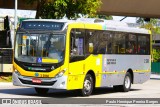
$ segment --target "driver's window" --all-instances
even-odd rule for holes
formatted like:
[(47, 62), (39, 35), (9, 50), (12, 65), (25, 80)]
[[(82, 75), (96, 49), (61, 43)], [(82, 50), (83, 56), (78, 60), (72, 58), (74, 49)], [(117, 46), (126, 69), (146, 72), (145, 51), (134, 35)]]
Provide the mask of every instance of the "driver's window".
[(70, 54), (71, 60), (76, 59), (78, 59), (75, 61), (82, 60), (84, 57), (84, 39), (85, 31), (81, 29), (72, 29), (70, 35)]

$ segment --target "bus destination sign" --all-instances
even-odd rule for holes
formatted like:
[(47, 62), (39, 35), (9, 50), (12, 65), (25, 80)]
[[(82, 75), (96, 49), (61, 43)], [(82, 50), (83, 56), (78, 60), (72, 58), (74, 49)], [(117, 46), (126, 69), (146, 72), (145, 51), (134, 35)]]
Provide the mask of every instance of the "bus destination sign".
[(64, 25), (64, 23), (62, 22), (54, 22), (40, 21), (23, 21), (21, 24), (21, 28), (23, 29), (27, 29), (32, 30), (30, 29), (43, 30), (62, 30), (62, 29)]

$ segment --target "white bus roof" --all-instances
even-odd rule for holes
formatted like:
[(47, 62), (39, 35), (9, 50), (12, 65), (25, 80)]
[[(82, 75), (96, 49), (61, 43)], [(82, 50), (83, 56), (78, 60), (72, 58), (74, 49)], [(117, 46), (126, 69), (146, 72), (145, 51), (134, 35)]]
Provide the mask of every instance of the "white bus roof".
[(129, 27), (127, 23), (121, 22), (119, 21), (107, 20), (92, 18), (80, 18), (76, 20), (58, 19), (60, 20), (56, 19), (28, 19), (23, 21), (44, 21), (42, 22), (46, 21), (49, 22), (47, 21), (56, 22), (62, 22), (66, 23), (65, 27), (67, 27), (68, 24), (76, 23), (93, 24), (97, 24), (102, 26), (103, 30), (115, 31), (124, 32), (140, 33), (145, 34), (149, 34), (149, 30), (143, 28), (137, 27)]
[(44, 21), (49, 22), (64, 22), (65, 23), (74, 22), (76, 22), (72, 20), (60, 19), (27, 19), (22, 21), (41, 21), (46, 22)]
[(145, 34), (149, 34), (150, 33), (149, 30), (143, 28), (139, 28), (124, 26), (115, 26), (107, 24), (102, 25), (104, 28), (104, 30), (114, 31), (125, 32), (139, 33)]
[(89, 18), (80, 18), (79, 20), (78, 18), (76, 22), (89, 23), (93, 23), (102, 25), (104, 31), (105, 30), (114, 31), (125, 32), (140, 33), (145, 34), (149, 34), (149, 30), (143, 28), (137, 27), (130, 27), (127, 23), (118, 21), (108, 20), (101, 19)]
[(79, 22), (92, 23), (99, 23), (103, 24), (106, 23), (107, 25), (118, 26), (126, 26), (127, 28), (128, 24), (126, 23), (118, 21), (108, 20), (107, 20), (95, 18), (80, 18), (75, 21)]

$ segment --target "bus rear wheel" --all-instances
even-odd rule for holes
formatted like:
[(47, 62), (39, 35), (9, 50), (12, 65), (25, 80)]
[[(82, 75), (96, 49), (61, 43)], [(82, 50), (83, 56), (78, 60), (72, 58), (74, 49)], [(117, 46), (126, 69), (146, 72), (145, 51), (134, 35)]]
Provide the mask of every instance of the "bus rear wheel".
[(39, 88), (35, 87), (35, 90), (38, 94), (43, 95), (48, 93), (49, 89), (47, 88)]
[(131, 74), (128, 72), (127, 72), (124, 79), (123, 85), (114, 86), (113, 88), (117, 91), (127, 92), (130, 91), (132, 78), (131, 79)]
[(87, 74), (84, 80), (83, 87), (82, 91), (81, 89), (82, 96), (88, 96), (92, 94), (93, 88), (93, 77), (89, 74)]

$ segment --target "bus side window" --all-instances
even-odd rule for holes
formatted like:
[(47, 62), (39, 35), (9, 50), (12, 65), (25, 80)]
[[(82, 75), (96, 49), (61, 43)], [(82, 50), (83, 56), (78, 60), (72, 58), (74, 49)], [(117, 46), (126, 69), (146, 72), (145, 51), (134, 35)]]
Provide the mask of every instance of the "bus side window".
[(99, 37), (99, 31), (97, 30), (86, 30), (85, 43), (85, 54), (88, 55), (90, 54), (89, 50), (89, 46), (92, 44), (93, 49), (92, 47), (93, 51), (92, 53), (94, 54), (98, 54), (98, 48), (99, 44), (98, 37), (99, 39), (98, 35)]
[(70, 47), (71, 47), (70, 51), (71, 55), (77, 55), (77, 47), (75, 42), (75, 38), (73, 37), (71, 37), (71, 43)]
[(137, 52), (137, 38), (135, 34), (131, 34), (130, 32), (130, 34), (126, 36), (126, 53), (131, 54), (136, 54)]
[(84, 47), (83, 43), (84, 45), (83, 41), (84, 43), (84, 38), (78, 37), (74, 38), (72, 38), (71, 41), (71, 55), (84, 55), (83, 48), (84, 48), (83, 45)]
[(112, 32), (108, 31), (100, 31), (102, 30), (98, 31), (98, 36), (99, 38), (95, 40), (98, 40), (99, 41), (98, 46), (98, 48), (97, 53), (100, 54), (108, 54), (112, 53)]
[(125, 36), (126, 34), (122, 32), (116, 32), (112, 34), (114, 35), (113, 38), (113, 45), (114, 43), (113, 48), (113, 53), (116, 54), (124, 54), (125, 52)]
[(146, 48), (150, 46), (146, 46), (150, 44), (146, 44), (149, 42), (149, 38), (146, 37), (148, 36), (142, 36), (144, 35), (138, 37), (138, 53), (141, 54), (149, 54), (149, 50), (150, 49)]
[(71, 55), (84, 55), (83, 50), (83, 45), (84, 39), (82, 38), (75, 38), (73, 41), (73, 43), (71, 51)]

